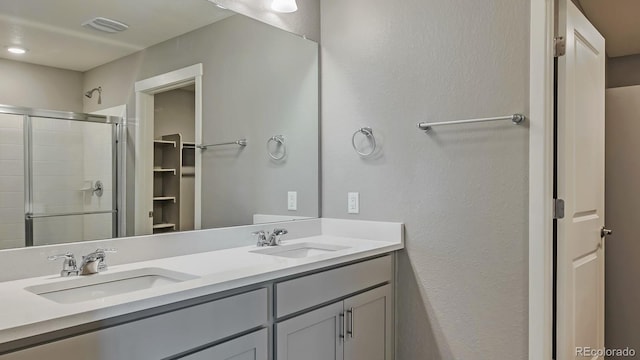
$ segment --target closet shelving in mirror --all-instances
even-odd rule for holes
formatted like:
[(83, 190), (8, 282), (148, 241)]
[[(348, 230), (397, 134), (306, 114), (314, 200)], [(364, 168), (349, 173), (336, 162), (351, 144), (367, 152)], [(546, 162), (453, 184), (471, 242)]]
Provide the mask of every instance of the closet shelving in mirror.
[(176, 230), (176, 225), (171, 223), (157, 223), (159, 224), (154, 224), (153, 227), (154, 233), (155, 231), (156, 230)]
[(170, 134), (154, 140), (154, 158), (153, 205), (153, 233), (159, 233), (171, 231), (175, 231), (180, 229), (181, 194), (182, 168), (182, 157), (183, 143), (181, 134)]
[(175, 204), (176, 200), (176, 197), (174, 196), (159, 196), (152, 199), (155, 201), (173, 201)]
[(174, 147), (178, 146), (177, 145), (175, 141), (161, 140), (156, 139), (155, 141), (154, 139), (154, 145), (171, 145)]

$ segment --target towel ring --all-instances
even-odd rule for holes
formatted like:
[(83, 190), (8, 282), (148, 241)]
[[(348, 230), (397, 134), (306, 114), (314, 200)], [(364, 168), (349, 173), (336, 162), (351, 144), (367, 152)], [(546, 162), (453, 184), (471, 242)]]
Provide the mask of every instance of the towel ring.
[[(368, 127), (363, 127), (354, 132), (352, 139), (352, 145), (357, 154), (363, 157), (368, 157), (372, 155), (376, 150), (377, 145), (376, 142), (375, 137), (373, 134), (372, 128)], [(372, 148), (370, 152), (366, 153), (359, 151), (356, 145), (355, 141), (356, 137), (360, 132), (367, 137), (371, 143)]]
[[(267, 152), (270, 158), (277, 161), (284, 159), (287, 153), (287, 147), (286, 149), (285, 139), (283, 135), (277, 135), (270, 137), (267, 142)], [(275, 142), (276, 146), (281, 145), (283, 148), (282, 154), (279, 156), (276, 154), (272, 153), (269, 147), (271, 142)]]

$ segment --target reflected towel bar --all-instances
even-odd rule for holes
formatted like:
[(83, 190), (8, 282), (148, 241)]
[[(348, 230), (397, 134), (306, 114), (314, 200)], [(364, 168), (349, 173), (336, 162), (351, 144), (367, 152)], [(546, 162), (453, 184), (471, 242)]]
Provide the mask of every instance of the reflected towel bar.
[(25, 214), (25, 218), (28, 220), (43, 218), (59, 217), (74, 216), (88, 215), (105, 214), (110, 214), (117, 213), (117, 210), (112, 210), (96, 211), (78, 212), (60, 213), (38, 214), (28, 214), (30, 213)]
[(237, 145), (243, 147), (247, 146), (247, 140), (245, 139), (240, 139), (235, 141), (229, 142), (219, 143), (213, 144), (199, 145), (195, 145), (195, 147), (200, 149), (205, 150), (209, 147), (221, 146), (228, 145)]
[(465, 120), (461, 120), (440, 122), (430, 123), (422, 122), (417, 124), (418, 128), (422, 130), (430, 130), (433, 126), (450, 125), (463, 124), (481, 122), (496, 121), (507, 120), (511, 120), (514, 125), (522, 124), (526, 120), (526, 116), (522, 114), (512, 114), (514, 115), (502, 116), (498, 117), (484, 118)]

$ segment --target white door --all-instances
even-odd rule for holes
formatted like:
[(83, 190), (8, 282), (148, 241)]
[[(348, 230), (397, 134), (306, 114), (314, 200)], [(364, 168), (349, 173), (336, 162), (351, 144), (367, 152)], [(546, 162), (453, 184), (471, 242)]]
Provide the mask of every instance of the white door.
[(345, 300), (344, 305), (346, 312), (346, 324), (344, 354), (344, 360), (391, 360), (393, 352), (392, 318), (391, 285), (386, 285)]
[(557, 221), (557, 360), (580, 359), (601, 359), (596, 356), (592, 357), (579, 352), (581, 348), (604, 349), (604, 244), (601, 234), (604, 223), (604, 167), (605, 75), (605, 40), (570, 0), (561, 0), (559, 15), (559, 35), (566, 39), (566, 55), (558, 57), (558, 125), (557, 188), (558, 198), (565, 200), (565, 217)]
[(276, 360), (343, 360), (343, 339), (344, 335), (343, 322), (343, 302), (338, 302), (293, 318), (277, 324), (277, 335)]
[(267, 328), (262, 330), (240, 337), (206, 349), (190, 355), (180, 358), (180, 360), (268, 360), (268, 337)]

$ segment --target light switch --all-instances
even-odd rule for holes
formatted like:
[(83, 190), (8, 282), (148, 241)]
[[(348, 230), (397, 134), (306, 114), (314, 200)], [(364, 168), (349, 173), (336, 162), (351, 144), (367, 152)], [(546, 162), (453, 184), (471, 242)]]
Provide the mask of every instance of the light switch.
[(349, 192), (348, 195), (348, 213), (351, 214), (359, 214), (359, 193), (357, 192)]
[(291, 191), (289, 192), (288, 193), (288, 210), (293, 211), (297, 210), (297, 192), (295, 191)]

